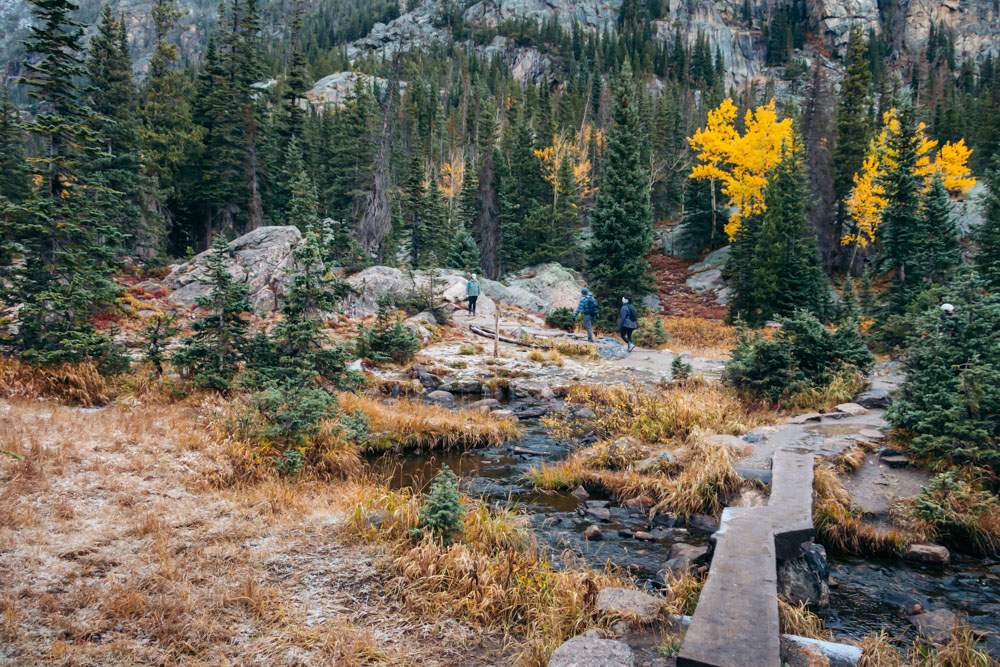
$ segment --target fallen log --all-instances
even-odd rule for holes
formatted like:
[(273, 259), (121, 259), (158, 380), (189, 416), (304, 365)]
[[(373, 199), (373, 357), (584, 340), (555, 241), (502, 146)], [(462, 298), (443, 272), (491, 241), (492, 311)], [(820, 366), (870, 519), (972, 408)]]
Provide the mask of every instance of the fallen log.
[(504, 336), (497, 336), (496, 331), (490, 331), (470, 324), (469, 329), (474, 333), (481, 336), (507, 343), (531, 348), (546, 349), (543, 346)]

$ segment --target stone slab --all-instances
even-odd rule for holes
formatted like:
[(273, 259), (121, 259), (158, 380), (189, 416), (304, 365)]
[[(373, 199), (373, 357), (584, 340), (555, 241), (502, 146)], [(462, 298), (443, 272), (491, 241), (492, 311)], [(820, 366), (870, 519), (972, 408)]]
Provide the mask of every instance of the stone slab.
[(775, 552), (772, 539), (772, 521), (769, 512), (751, 508), (725, 508), (720, 529), (715, 535), (715, 557), (676, 663), (678, 667), (752, 667), (780, 665), (779, 623), (777, 601)]
[(802, 556), (812, 545), (815, 535), (813, 523), (813, 466), (814, 454), (806, 448), (786, 447), (776, 451), (773, 458), (771, 491), (768, 503), (774, 526), (775, 557), (786, 560)]

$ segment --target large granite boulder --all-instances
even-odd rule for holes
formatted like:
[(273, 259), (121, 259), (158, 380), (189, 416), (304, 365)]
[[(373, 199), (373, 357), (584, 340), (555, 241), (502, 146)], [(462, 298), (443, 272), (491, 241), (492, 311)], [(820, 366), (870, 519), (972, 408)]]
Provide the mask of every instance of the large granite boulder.
[(613, 587), (600, 589), (595, 605), (598, 612), (611, 615), (628, 617), (642, 623), (649, 623), (656, 619), (665, 601), (642, 591)]
[(487, 281), (484, 285), (484, 290), (487, 295), (502, 304), (515, 306), (541, 314), (549, 314), (559, 308), (567, 308), (576, 309), (585, 283), (579, 274), (563, 267), (557, 263), (546, 263), (540, 265), (528, 267), (516, 273), (505, 276), (503, 284)]
[[(264, 313), (276, 310), (287, 293), (297, 268), (293, 254), (302, 242), (302, 237), (298, 229), (288, 226), (269, 226), (256, 229), (231, 242), (232, 252), (226, 260), (227, 269), (234, 279), (247, 285), (250, 298), (257, 312)], [(208, 294), (211, 289), (208, 278), (207, 263), (212, 250), (198, 254), (188, 262), (172, 266), (171, 272), (163, 280), (164, 286), (171, 290), (168, 298), (177, 305), (188, 307), (195, 305), (197, 297)]]

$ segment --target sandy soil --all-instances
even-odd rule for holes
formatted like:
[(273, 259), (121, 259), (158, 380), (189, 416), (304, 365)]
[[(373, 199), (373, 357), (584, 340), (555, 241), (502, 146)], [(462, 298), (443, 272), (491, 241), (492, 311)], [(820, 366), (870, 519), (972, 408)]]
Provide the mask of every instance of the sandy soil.
[(0, 447), (25, 456), (24, 463), (0, 456), (0, 664), (404, 664), (427, 665), (486, 664), (496, 661), (484, 647), (491, 639), (450, 619), (430, 620), (409, 616), (401, 602), (387, 597), (372, 548), (358, 543), (344, 523), (351, 505), (346, 484), (266, 482), (242, 489), (224, 484), (229, 471), (223, 453), (210, 440), (204, 417), (212, 405), (141, 406), (80, 410), (42, 402), (0, 403)]

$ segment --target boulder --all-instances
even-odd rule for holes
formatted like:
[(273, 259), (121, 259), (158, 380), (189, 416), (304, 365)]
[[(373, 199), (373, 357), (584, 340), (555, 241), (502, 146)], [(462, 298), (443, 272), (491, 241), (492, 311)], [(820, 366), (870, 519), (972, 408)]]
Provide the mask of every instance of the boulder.
[(455, 397), (451, 392), (443, 390), (436, 390), (428, 393), (425, 397), (428, 401), (444, 405), (444, 406), (451, 407), (455, 405)]
[(806, 603), (817, 610), (829, 606), (829, 567), (827, 562), (825, 549), (820, 545), (814, 544), (802, 557), (786, 560), (779, 560), (777, 564), (777, 592), (795, 604)]
[(709, 547), (704, 545), (694, 545), (681, 542), (676, 542), (671, 546), (669, 554), (671, 559), (682, 558), (687, 558), (691, 564), (704, 564), (708, 562), (709, 558)]
[(670, 450), (665, 450), (635, 464), (635, 471), (642, 473), (653, 472), (673, 463), (676, 459), (675, 455)]
[(728, 261), (731, 254), (731, 246), (725, 246), (708, 254), (699, 262), (690, 266), (689, 269), (692, 273), (697, 273), (713, 269), (721, 269)]
[(437, 326), (438, 324), (436, 317), (430, 311), (423, 311), (407, 319), (407, 321), (421, 324), (425, 326), (429, 325), (432, 326)]
[(943, 644), (948, 642), (951, 638), (957, 623), (957, 616), (952, 612), (944, 608), (928, 611), (907, 617), (908, 622), (912, 623), (920, 634), (934, 644)]
[(928, 544), (911, 544), (907, 549), (904, 556), (907, 560), (928, 564), (940, 566), (948, 565), (951, 559), (949, 550), (943, 546)]
[(870, 441), (879, 441), (884, 440), (886, 436), (883, 432), (873, 429), (862, 429), (858, 431), (858, 435)]
[(498, 400), (493, 398), (485, 398), (471, 403), (468, 408), (484, 412), (490, 412), (494, 410), (500, 409), (500, 404)]
[(806, 413), (798, 415), (792, 417), (787, 420), (787, 424), (800, 425), (812, 422), (820, 422), (824, 415), (820, 413)]
[(669, 574), (675, 577), (680, 577), (694, 569), (695, 565), (687, 556), (678, 556), (680, 557), (671, 558), (662, 564), (659, 572), (662, 580), (666, 583), (669, 577), (663, 575)]
[(511, 395), (516, 398), (525, 398), (530, 397), (544, 399), (549, 399), (554, 398), (554, 393), (550, 386), (543, 383), (526, 378), (514, 378), (509, 382), (508, 389)]
[(440, 389), (457, 394), (481, 394), (483, 388), (481, 382), (475, 378), (459, 377), (449, 377), (442, 380)]
[(839, 412), (844, 413), (850, 416), (860, 416), (868, 413), (868, 409), (856, 403), (851, 402), (839, 404), (834, 408)]
[(581, 501), (587, 501), (589, 498), (589, 494), (583, 486), (579, 486), (571, 492), (571, 496)]
[(624, 642), (594, 637), (577, 636), (565, 642), (554, 651), (547, 663), (548, 667), (634, 667), (635, 659), (631, 648)]
[(663, 600), (642, 591), (612, 587), (599, 590), (595, 606), (598, 612), (621, 616), (629, 616), (640, 622), (646, 623), (655, 620), (661, 608)]
[(689, 517), (687, 523), (687, 528), (692, 535), (712, 535), (719, 529), (719, 522), (713, 517), (701, 514), (694, 514)]
[[(502, 303), (547, 315), (559, 308), (568, 308), (575, 309), (581, 297), (581, 290), (586, 284), (579, 274), (556, 263), (545, 263), (535, 266), (528, 267), (516, 273), (505, 276), (506, 294), (498, 294), (495, 298)], [(490, 295), (493, 285), (486, 291)]]
[(432, 391), (438, 389), (441, 385), (441, 379), (429, 373), (423, 372), (418, 375), (418, 379), (424, 388)]
[(596, 525), (591, 525), (586, 529), (584, 530), (583, 535), (584, 538), (590, 541), (598, 541), (603, 540), (603, 535), (601, 529)]
[[(256, 312), (264, 314), (277, 310), (287, 293), (298, 270), (294, 256), (302, 241), (302, 236), (297, 228), (289, 226), (269, 226), (258, 228), (230, 242), (232, 251), (225, 259), (226, 268), (233, 278), (247, 286), (250, 299)], [(173, 266), (171, 272), (163, 280), (163, 285), (171, 290), (167, 299), (178, 305), (186, 307), (194, 306), (197, 298), (208, 294), (211, 289), (208, 276), (208, 261), (213, 251), (209, 250), (197, 255), (187, 262)]]
[(690, 289), (699, 293), (711, 290), (721, 289), (725, 287), (721, 269), (709, 269), (709, 270), (691, 275), (686, 281), (686, 286)]
[(585, 518), (598, 521), (608, 522), (611, 518), (610, 510), (606, 507), (596, 506), (589, 506), (582, 508), (582, 512)]
[(855, 397), (853, 402), (865, 408), (872, 409), (885, 408), (889, 407), (892, 403), (891, 397), (886, 389), (881, 387), (873, 387), (873, 388), (860, 394)]
[(622, 505), (630, 514), (645, 516), (651, 507), (655, 504), (652, 498), (646, 495), (640, 495), (639, 497), (626, 499)]
[(511, 420), (515, 422), (519, 420), (516, 414), (512, 410), (508, 409), (500, 409), (492, 411), (492, 416), (497, 419), (504, 420)]
[[(346, 71), (333, 73), (318, 80), (306, 94), (306, 98), (302, 103), (304, 107), (306, 102), (318, 110), (326, 107), (339, 108), (354, 94), (359, 83), (370, 90), (374, 87), (383, 91), (388, 90), (388, 81), (384, 79), (354, 72)], [(401, 89), (405, 90), (406, 82), (398, 82)]]
[(732, 450), (735, 455), (740, 457), (744, 457), (752, 454), (755, 448), (753, 444), (735, 436), (722, 434), (716, 434), (707, 437), (705, 441), (710, 444), (726, 447)]

